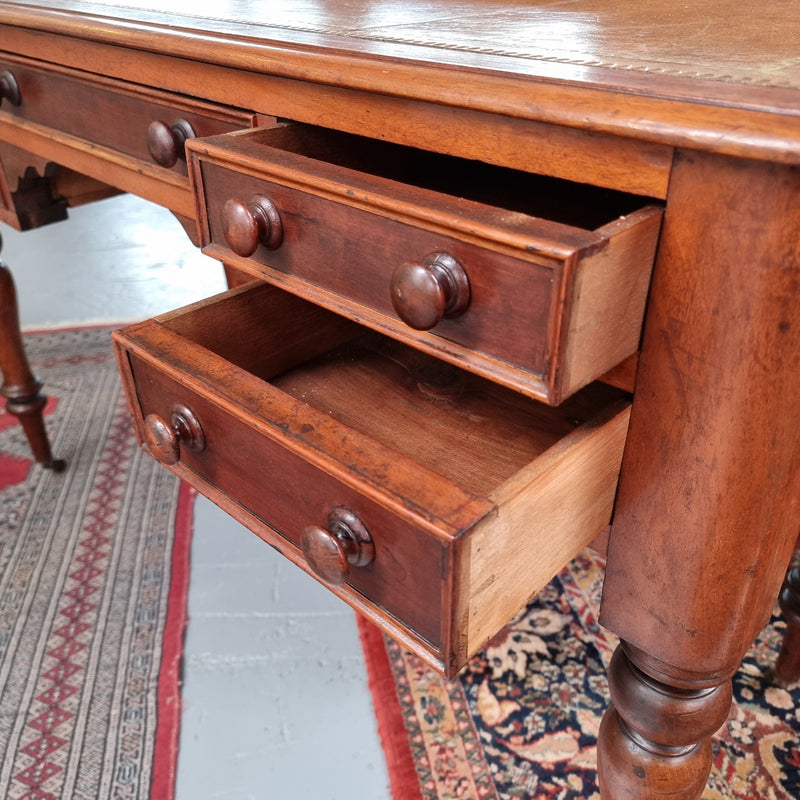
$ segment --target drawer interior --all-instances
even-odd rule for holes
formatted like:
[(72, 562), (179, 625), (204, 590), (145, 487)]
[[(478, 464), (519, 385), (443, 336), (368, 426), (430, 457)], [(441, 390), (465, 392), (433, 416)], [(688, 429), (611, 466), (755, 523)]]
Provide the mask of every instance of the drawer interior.
[[(590, 384), (554, 408), (418, 350), (270, 284), (255, 282), (113, 334), (140, 443), (165, 463), (302, 568), (315, 573), (302, 542), (309, 528), (326, 527), (333, 509), (344, 508), (358, 517), (372, 536), (374, 557), (350, 571), (346, 582), (329, 587), (421, 655), (451, 674), (610, 521), (629, 415), (629, 394), (604, 384)], [(181, 446), (161, 448), (167, 419)]]
[[(661, 206), (635, 196), (306, 125), (282, 124), (188, 142), (190, 172), (197, 195), (202, 244), (207, 254), (443, 360), (554, 406), (636, 352), (662, 215)], [(265, 208), (279, 221), (280, 240), (272, 243), (254, 236)], [(444, 310), (437, 310), (442, 295), (446, 298)]]
[(596, 410), (598, 404), (614, 395), (614, 391), (592, 389), (555, 410), (479, 378), (370, 331), (270, 380), (274, 386), (393, 450), (415, 460), (469, 492), (489, 497), (496, 488), (574, 429)]
[(387, 448), (440, 475), (470, 494), (488, 497), (507, 480), (601, 410), (627, 395), (606, 384), (591, 384), (558, 407), (550, 407), (375, 332), (265, 284), (252, 284), (211, 303), (202, 303), (173, 316), (161, 317), (161, 323), (235, 365), (249, 375), (363, 436), (382, 449)]
[(290, 123), (249, 133), (249, 141), (324, 163), (454, 197), (587, 230), (595, 230), (648, 204), (650, 200), (621, 192), (520, 171), (360, 136), (298, 123)]

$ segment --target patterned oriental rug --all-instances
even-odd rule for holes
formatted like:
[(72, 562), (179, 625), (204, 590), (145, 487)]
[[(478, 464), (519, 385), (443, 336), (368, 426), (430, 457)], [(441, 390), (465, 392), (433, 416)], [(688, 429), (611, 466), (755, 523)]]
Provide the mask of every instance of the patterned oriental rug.
[(83, 329), (26, 335), (27, 353), (51, 400), (47, 418), (56, 456), (67, 459), (67, 469), (58, 475), (31, 463), (22, 430), (12, 415), (0, 414), (0, 796), (6, 800), (169, 800), (173, 795), (179, 719), (179, 669), (184, 625), (191, 523), (189, 490), (137, 448), (106, 329)]
[[(600, 719), (607, 702), (606, 668), (616, 645), (614, 638), (597, 624), (603, 573), (603, 560), (588, 550), (575, 560), (467, 666), (456, 680), (447, 682), (369, 623), (358, 620), (394, 800), (594, 800), (599, 798), (596, 779), (596, 740)], [(726, 726), (715, 736), (713, 769), (703, 800), (798, 800), (800, 796), (800, 685), (788, 688), (776, 685), (769, 674), (781, 643), (784, 625), (777, 612), (745, 659), (734, 681), (734, 704)]]

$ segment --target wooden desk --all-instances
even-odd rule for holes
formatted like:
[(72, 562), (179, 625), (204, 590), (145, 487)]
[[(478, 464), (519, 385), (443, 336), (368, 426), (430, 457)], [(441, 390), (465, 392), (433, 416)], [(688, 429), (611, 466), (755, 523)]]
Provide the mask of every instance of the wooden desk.
[[(773, 607), (798, 529), (800, 427), (792, 417), (800, 383), (800, 61), (800, 16), (793, 0), (746, 5), (730, 0), (699, 1), (688, 4), (463, 0), (420, 5), (387, 0), (215, 4), (207, 15), (187, 0), (166, 15), (145, 2), (4, 1), (0, 3), (0, 63), (6, 76), (0, 118), (0, 153), (7, 182), (0, 193), (4, 219), (25, 228), (64, 215), (66, 207), (116, 189), (135, 192), (171, 208), (212, 254), (228, 253), (207, 217), (216, 200), (203, 194), (203, 166), (213, 160), (219, 133), (289, 120), (491, 165), (612, 190), (665, 210), (640, 348), (631, 417), (613, 514), (602, 622), (623, 639), (610, 671), (612, 707), (600, 734), (599, 767), (604, 798), (699, 797), (708, 774), (711, 736), (724, 720), (730, 703), (730, 678)], [(560, 360), (515, 384), (504, 358), (472, 356), (472, 347), (405, 333), (380, 307), (273, 269), (270, 260), (234, 254), (227, 260), (241, 273), (258, 276), (337, 312), (381, 330), (536, 399), (558, 401)], [(176, 457), (175, 429), (191, 444), (191, 427), (184, 418), (142, 436), (169, 463)], [(260, 176), (260, 159), (246, 142), (237, 148), (237, 168)], [(483, 601), (505, 610), (505, 587), (486, 574)], [(190, 135), (196, 179), (191, 185), (183, 157), (183, 140)], [(443, 207), (432, 206), (414, 224), (438, 226)], [(633, 389), (631, 363), (617, 382)], [(186, 331), (185, 316), (161, 324)], [(301, 562), (296, 545), (283, 543), (287, 555)], [(14, 355), (4, 355), (4, 369), (17, 369)], [(379, 616), (386, 628), (398, 632), (388, 615)], [(478, 218), (462, 236), (476, 237)], [(575, 484), (576, 505), (588, 490)], [(578, 295), (566, 293), (568, 312)], [(523, 550), (524, 525), (515, 530)]]

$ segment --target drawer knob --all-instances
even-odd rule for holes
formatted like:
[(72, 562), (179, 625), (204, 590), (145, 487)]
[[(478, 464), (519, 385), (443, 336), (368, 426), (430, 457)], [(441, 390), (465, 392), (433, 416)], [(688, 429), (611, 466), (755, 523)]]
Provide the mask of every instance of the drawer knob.
[(399, 317), (409, 326), (418, 330), (428, 330), (434, 327), (445, 317), (457, 316), (465, 311), (470, 301), (470, 287), (467, 275), (459, 261), (448, 253), (432, 253), (417, 261), (406, 261), (397, 267), (391, 277), (390, 288), (392, 303)]
[(0, 73), (0, 104), (7, 99), (12, 105), (19, 106), (21, 103), (21, 96), (18, 84), (13, 74), (9, 71), (5, 70)]
[(226, 241), (234, 253), (243, 257), (252, 256), (260, 245), (272, 250), (280, 246), (283, 236), (283, 227), (278, 209), (271, 199), (261, 194), (256, 194), (246, 203), (236, 199), (230, 199), (224, 204), (222, 212), (223, 231)]
[(181, 444), (197, 452), (201, 451), (205, 445), (205, 438), (201, 425), (192, 411), (187, 407), (180, 405), (176, 405), (171, 412), (169, 423), (158, 414), (149, 414), (145, 419), (145, 443), (149, 452), (156, 460), (165, 465), (170, 466), (180, 462)]
[(330, 511), (327, 523), (327, 529), (314, 525), (304, 528), (301, 538), (301, 548), (309, 567), (318, 577), (332, 585), (341, 585), (347, 580), (351, 566), (365, 566), (374, 559), (374, 546), (369, 532), (355, 513), (344, 507), (336, 507)]
[(147, 138), (147, 145), (151, 156), (156, 163), (166, 168), (171, 168), (177, 163), (178, 159), (185, 160), (185, 143), (187, 139), (195, 138), (195, 133), (190, 123), (183, 119), (178, 119), (171, 127), (162, 121), (156, 119), (148, 125)]

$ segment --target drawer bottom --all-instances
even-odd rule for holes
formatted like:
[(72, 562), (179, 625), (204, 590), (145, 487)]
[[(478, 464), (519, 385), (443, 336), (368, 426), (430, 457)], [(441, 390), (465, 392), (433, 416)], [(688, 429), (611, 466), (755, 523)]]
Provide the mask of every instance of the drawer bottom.
[(299, 298), (264, 284), (252, 284), (115, 334), (114, 339), (142, 446), (429, 662), (451, 675), (578, 551), (609, 523), (628, 418), (627, 395), (602, 383), (589, 387), (554, 409), (380, 335)]

